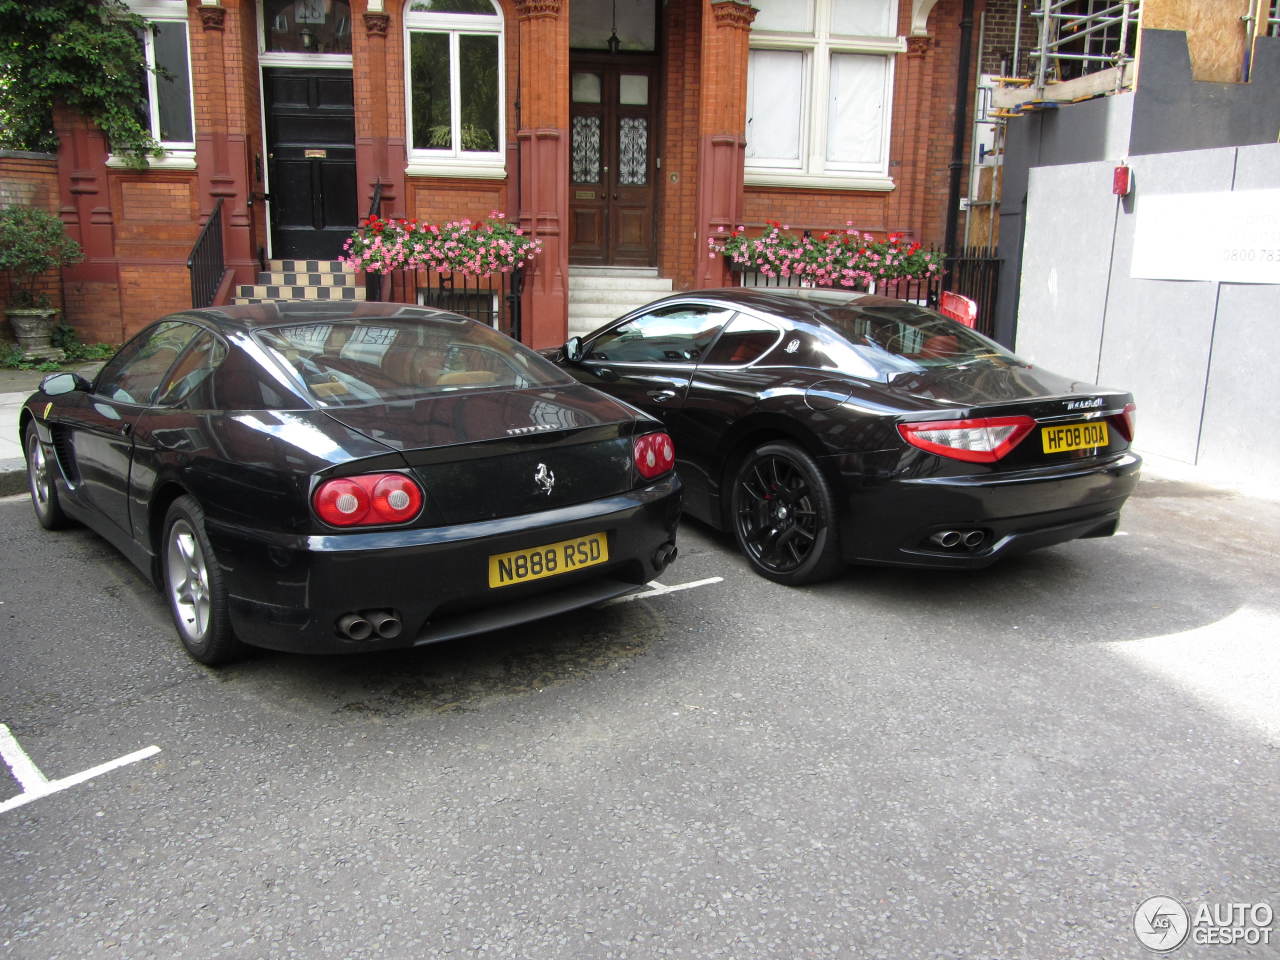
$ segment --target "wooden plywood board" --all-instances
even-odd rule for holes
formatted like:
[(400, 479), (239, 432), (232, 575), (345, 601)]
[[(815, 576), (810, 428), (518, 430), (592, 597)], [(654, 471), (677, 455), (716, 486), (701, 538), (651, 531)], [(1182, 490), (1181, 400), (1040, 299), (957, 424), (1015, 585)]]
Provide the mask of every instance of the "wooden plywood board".
[(1193, 78), (1200, 81), (1233, 82), (1240, 80), (1245, 52), (1246, 28), (1241, 18), (1255, 8), (1255, 0), (1144, 0), (1141, 15), (1141, 28), (1183, 30), (1187, 35)]
[(999, 238), (999, 207), (1001, 175), (1004, 167), (987, 165), (979, 168), (975, 192), (975, 204), (969, 208), (964, 241), (966, 245), (994, 246)]

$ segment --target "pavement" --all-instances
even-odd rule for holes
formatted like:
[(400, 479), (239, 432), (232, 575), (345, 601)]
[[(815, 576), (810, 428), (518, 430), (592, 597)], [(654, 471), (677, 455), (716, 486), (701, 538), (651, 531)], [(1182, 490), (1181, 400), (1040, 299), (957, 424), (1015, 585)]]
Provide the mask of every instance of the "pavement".
[[(23, 404), (47, 374), (39, 371), (0, 369), (0, 497), (25, 492), (27, 488), (24, 456), (17, 428), (18, 414)], [(1246, 476), (1208, 469), (1163, 457), (1141, 449), (1140, 442), (1136, 449), (1144, 458), (1143, 477), (1148, 479), (1207, 487), (1264, 499), (1280, 500), (1280, 479), (1267, 476)], [(102, 365), (100, 361), (65, 367), (90, 379)]]

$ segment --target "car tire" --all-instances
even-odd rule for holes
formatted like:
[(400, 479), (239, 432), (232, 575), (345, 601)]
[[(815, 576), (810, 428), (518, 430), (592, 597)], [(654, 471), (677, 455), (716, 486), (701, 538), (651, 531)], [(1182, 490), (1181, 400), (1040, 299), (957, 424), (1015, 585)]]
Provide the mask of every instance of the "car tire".
[(743, 459), (733, 477), (730, 495), (730, 523), (739, 548), (758, 574), (782, 584), (794, 586), (827, 580), (842, 569), (835, 502), (829, 485), (813, 458), (793, 443), (772, 441), (755, 448)]
[(179, 638), (187, 652), (196, 660), (210, 666), (226, 663), (242, 655), (244, 648), (231, 631), (227, 609), (227, 597), (221, 571), (205, 529), (203, 510), (193, 496), (183, 495), (170, 504), (164, 524), (160, 558), (163, 588)]
[(26, 425), (23, 445), (26, 461), (29, 493), (37, 520), (46, 530), (55, 530), (67, 526), (69, 522), (61, 507), (54, 475), (57, 466), (49, 460), (39, 439), (37, 428), (33, 420)]

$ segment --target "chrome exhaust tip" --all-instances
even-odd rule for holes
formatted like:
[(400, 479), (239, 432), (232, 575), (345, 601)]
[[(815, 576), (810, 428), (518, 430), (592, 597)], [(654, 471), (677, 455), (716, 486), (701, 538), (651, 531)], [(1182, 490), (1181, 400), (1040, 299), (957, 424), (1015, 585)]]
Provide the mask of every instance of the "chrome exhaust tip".
[(381, 639), (389, 640), (394, 639), (402, 633), (402, 624), (400, 619), (394, 612), (384, 611), (376, 611), (369, 614), (369, 620), (373, 629)]
[(980, 530), (972, 530), (967, 532), (963, 536), (963, 545), (969, 549), (974, 549), (981, 545), (985, 540), (985, 533)]
[(944, 549), (948, 549), (953, 548), (961, 543), (961, 535), (959, 531), (951, 530), (945, 530), (931, 535), (930, 539)]
[(350, 639), (360, 641), (369, 639), (373, 635), (374, 627), (364, 616), (357, 613), (350, 613), (339, 618), (337, 625), (340, 633)]

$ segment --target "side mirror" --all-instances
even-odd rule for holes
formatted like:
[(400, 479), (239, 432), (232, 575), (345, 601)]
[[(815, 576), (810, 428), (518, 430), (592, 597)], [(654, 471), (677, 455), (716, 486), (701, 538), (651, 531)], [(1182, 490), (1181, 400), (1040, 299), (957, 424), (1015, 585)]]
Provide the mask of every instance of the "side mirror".
[(583, 343), (581, 337), (575, 336), (569, 339), (565, 344), (563, 348), (564, 355), (566, 359), (572, 362), (577, 362), (581, 361), (584, 355)]
[(62, 395), (77, 391), (89, 391), (90, 383), (77, 373), (56, 373), (43, 378), (40, 384), (40, 390), (50, 396)]

